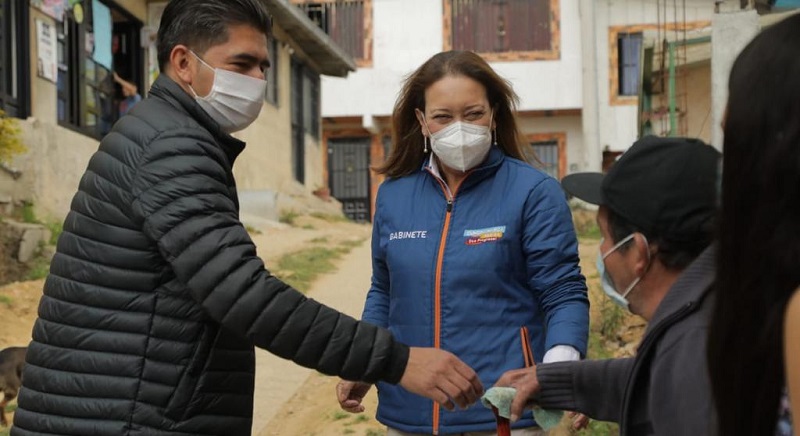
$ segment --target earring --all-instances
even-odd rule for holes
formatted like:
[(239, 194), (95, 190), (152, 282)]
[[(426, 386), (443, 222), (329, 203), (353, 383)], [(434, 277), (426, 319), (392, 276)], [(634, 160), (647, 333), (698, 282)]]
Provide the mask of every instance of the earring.
[(423, 137), (424, 143), (424, 153), (426, 153), (427, 154), (429, 150), (428, 151), (428, 146), (429, 138), (425, 136)]
[(492, 138), (493, 146), (497, 147), (497, 139), (496, 130), (493, 130), (492, 133)]

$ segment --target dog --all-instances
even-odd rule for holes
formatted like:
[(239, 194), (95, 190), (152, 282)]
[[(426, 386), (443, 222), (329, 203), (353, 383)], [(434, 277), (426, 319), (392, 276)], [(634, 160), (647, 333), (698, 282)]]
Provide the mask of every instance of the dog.
[(22, 378), (22, 372), (25, 362), (27, 347), (8, 347), (0, 351), (0, 388), (5, 396), (0, 403), (0, 426), (7, 427), (8, 423), (5, 413), (5, 406), (16, 397), (21, 386)]

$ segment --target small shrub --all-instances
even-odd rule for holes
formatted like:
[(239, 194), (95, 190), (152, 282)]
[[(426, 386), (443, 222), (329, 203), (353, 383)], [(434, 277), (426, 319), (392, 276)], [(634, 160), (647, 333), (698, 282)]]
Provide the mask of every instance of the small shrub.
[(362, 413), (355, 416), (352, 421), (354, 423), (361, 423), (368, 422), (370, 418), (366, 415)]
[(4, 164), (8, 164), (14, 156), (23, 153), (27, 150), (21, 139), (21, 133), (17, 119), (6, 115), (4, 111), (0, 110), (0, 163)]
[(280, 212), (279, 217), (279, 222), (287, 224), (294, 227), (296, 219), (300, 214), (293, 210), (285, 210)]
[(49, 242), (50, 245), (56, 245), (59, 237), (63, 231), (63, 224), (60, 222), (51, 222), (44, 225), (50, 230), (51, 234)]
[(317, 212), (313, 212), (310, 216), (327, 222), (351, 222), (347, 217), (343, 215), (329, 214)]
[(346, 418), (350, 415), (348, 413), (340, 410), (338, 410), (333, 413), (332, 418), (335, 421), (341, 420)]
[(259, 230), (249, 225), (245, 225), (245, 228), (247, 232), (251, 235), (259, 235), (263, 233)]

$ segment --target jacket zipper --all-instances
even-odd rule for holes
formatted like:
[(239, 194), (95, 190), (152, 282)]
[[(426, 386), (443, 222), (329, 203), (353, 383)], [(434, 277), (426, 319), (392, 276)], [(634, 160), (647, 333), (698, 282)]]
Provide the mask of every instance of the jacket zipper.
[[(440, 330), (441, 332), (441, 285), (442, 269), (447, 236), (449, 232), (454, 200), (459, 188), (469, 173), (459, 183), (451, 193), (445, 182), (439, 177), (431, 173), (442, 188), (447, 198), (446, 213), (437, 256), (437, 260), (435, 276), (434, 303), (434, 348), (439, 349), (441, 345)], [(440, 415), (440, 405), (434, 401), (433, 406), (432, 435), (438, 435)]]
[[(662, 320), (647, 336), (646, 340), (641, 343), (637, 351), (637, 356), (642, 355), (660, 335), (661, 333), (676, 322), (695, 310), (697, 306), (696, 302), (692, 301), (683, 305), (680, 309)], [(628, 401), (630, 400), (629, 393), (635, 377), (630, 376), (623, 395), (625, 399), (622, 406), (623, 416), (620, 423), (621, 434), (625, 436), (628, 423), (626, 422), (630, 417), (625, 412), (629, 406)], [(638, 370), (639, 365), (635, 365), (631, 371), (631, 375), (635, 374)]]

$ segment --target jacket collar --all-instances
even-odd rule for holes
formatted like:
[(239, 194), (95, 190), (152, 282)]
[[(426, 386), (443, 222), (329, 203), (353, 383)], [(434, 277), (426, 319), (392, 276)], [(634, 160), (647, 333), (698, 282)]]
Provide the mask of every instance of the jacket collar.
[(683, 272), (667, 293), (656, 310), (653, 317), (648, 324), (646, 335), (668, 317), (687, 306), (698, 304), (708, 293), (715, 279), (716, 255), (716, 244), (712, 244), (701, 253)]
[(162, 72), (153, 84), (150, 90), (150, 95), (162, 99), (177, 109), (186, 113), (212, 134), (217, 143), (225, 153), (232, 165), (237, 156), (244, 150), (245, 146), (244, 142), (222, 131), (218, 123), (211, 118), (197, 103), (193, 97), (188, 94), (181, 88), (179, 84)]
[[(497, 146), (492, 146), (486, 158), (482, 164), (474, 169), (469, 171), (469, 175), (464, 179), (463, 184), (459, 189), (459, 192), (476, 184), (485, 178), (495, 173), (500, 165), (507, 156)], [(434, 154), (432, 152), (429, 158), (425, 162), (421, 170), (437, 176), (441, 179), (443, 179), (441, 172), (434, 158)]]

